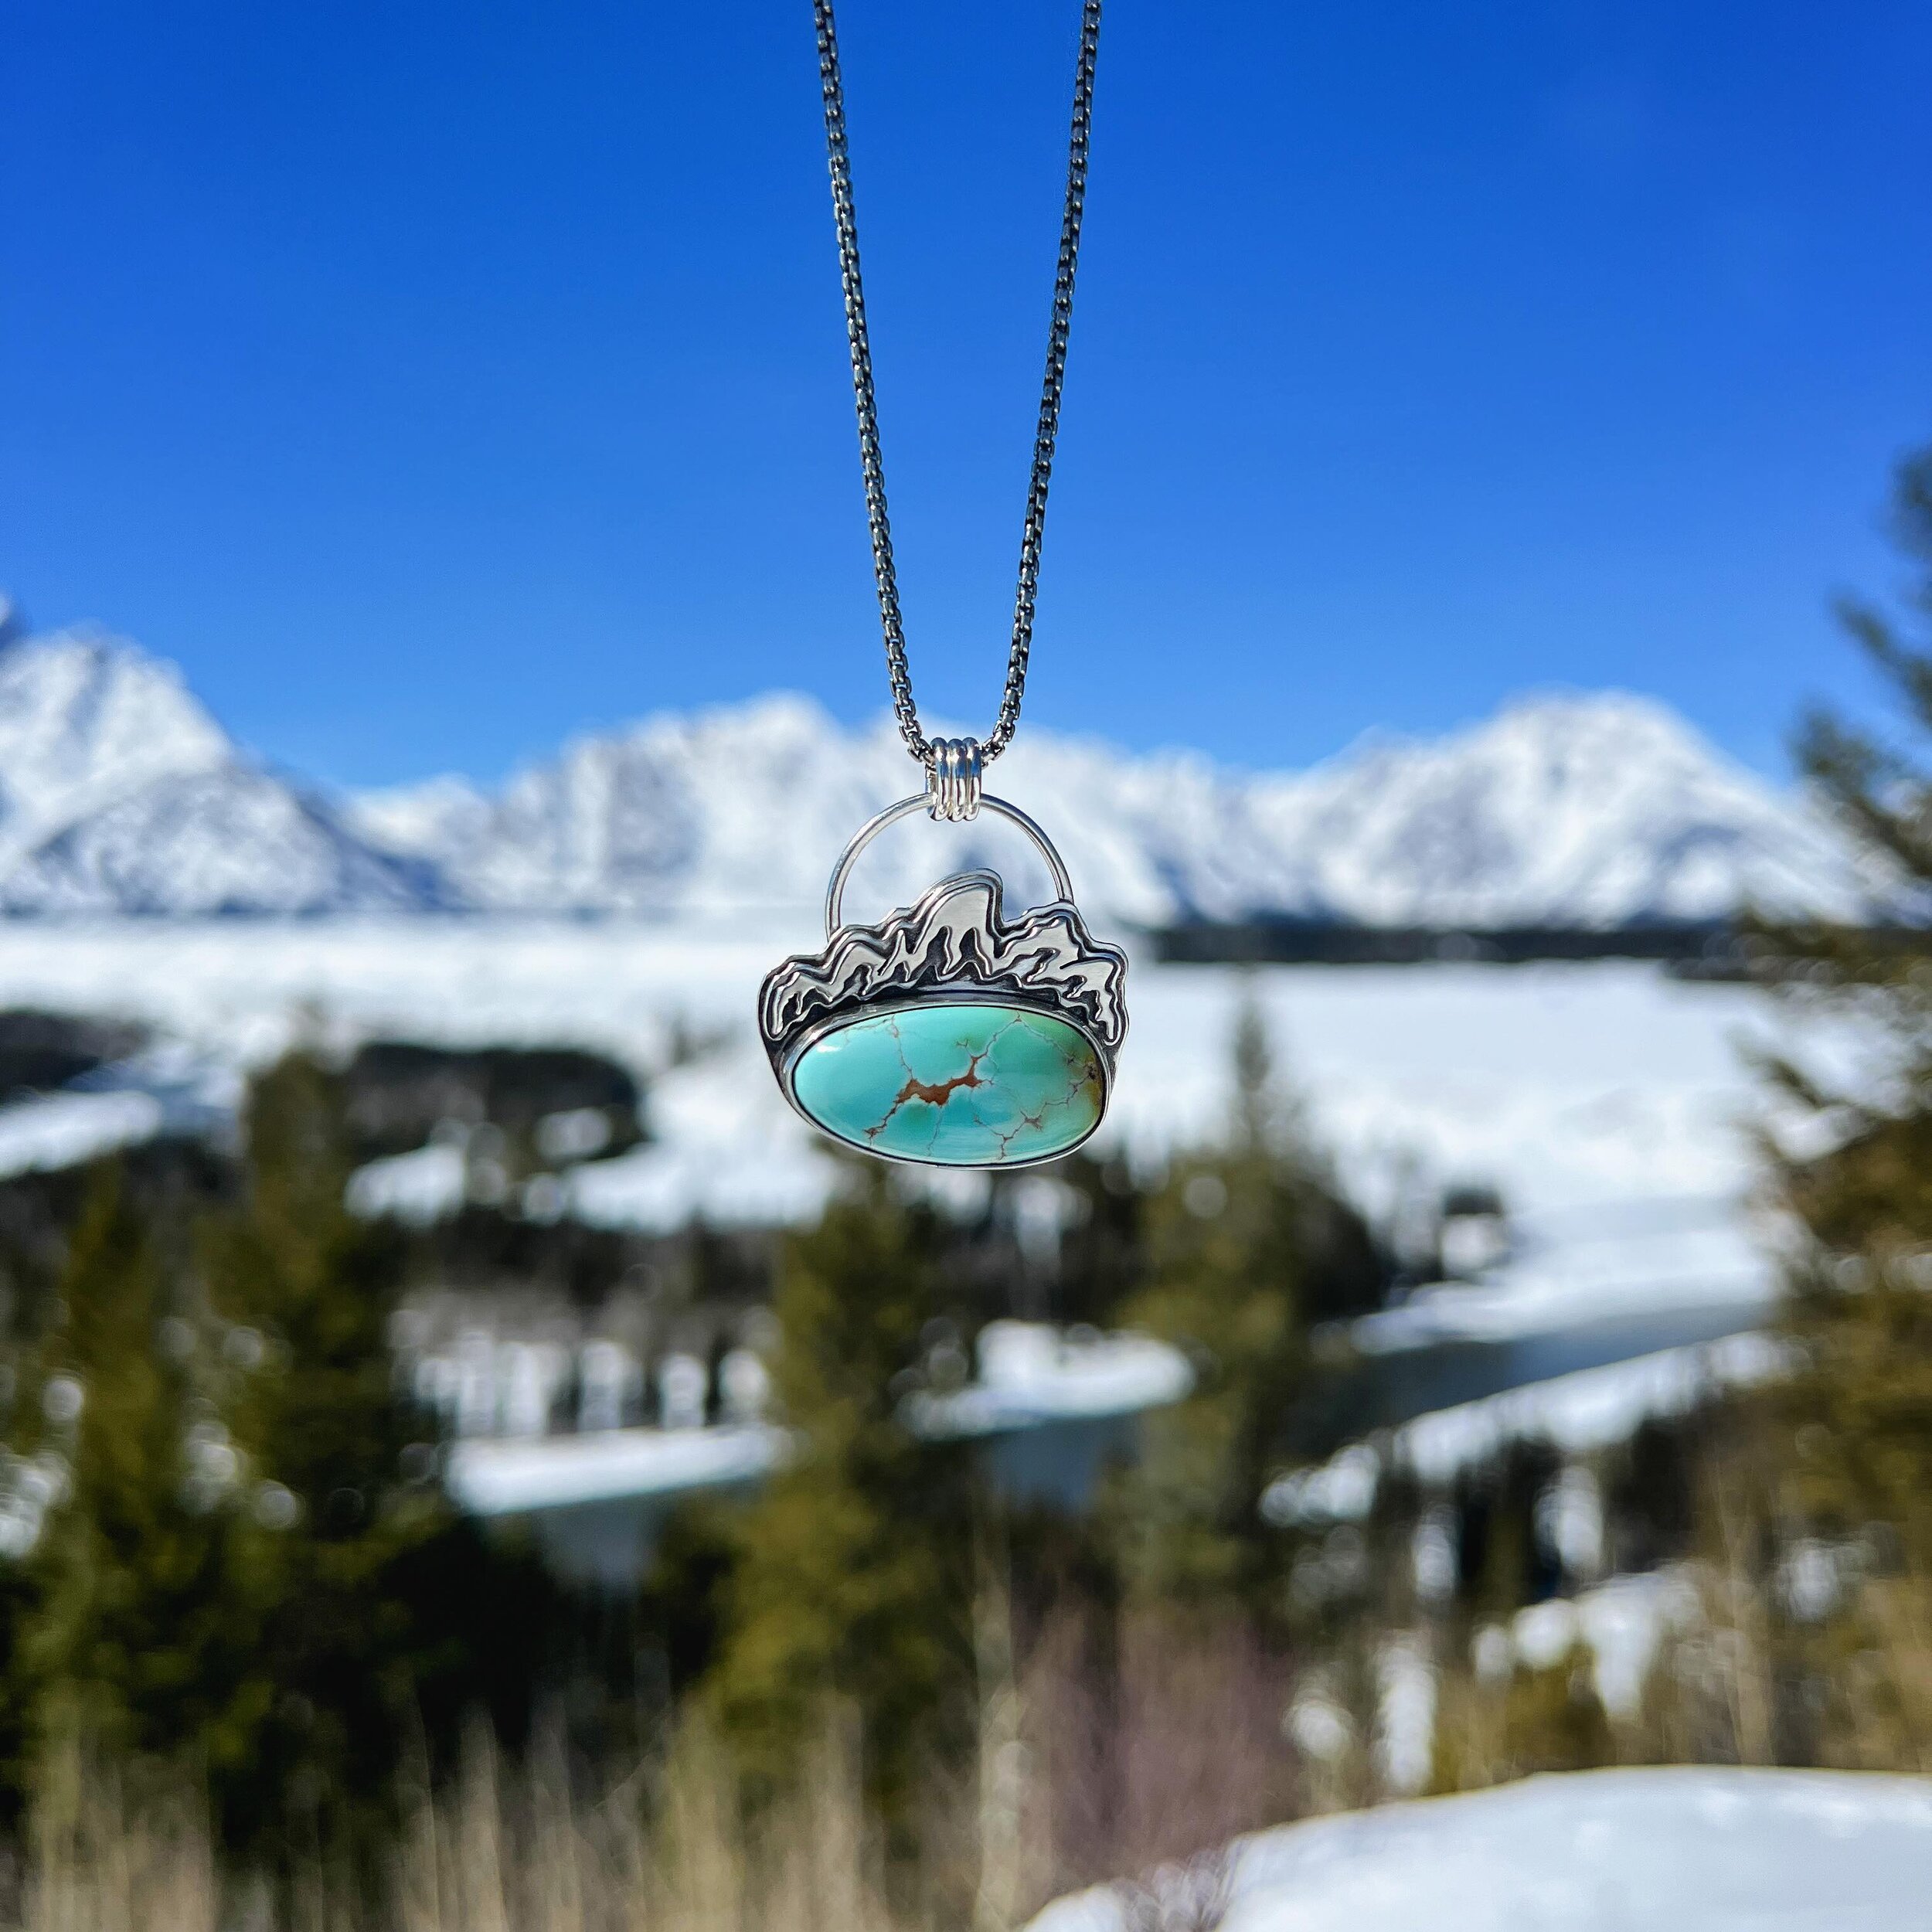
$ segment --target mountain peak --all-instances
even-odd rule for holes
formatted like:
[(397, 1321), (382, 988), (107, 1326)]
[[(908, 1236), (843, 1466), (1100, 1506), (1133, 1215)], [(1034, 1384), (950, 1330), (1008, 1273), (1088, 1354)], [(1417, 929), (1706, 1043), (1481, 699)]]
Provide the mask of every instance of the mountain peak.
[(43, 839), (130, 792), (157, 781), (215, 770), (233, 761), (234, 748), (171, 665), (101, 631), (77, 629), (43, 638), (20, 638), (0, 655), (0, 875)]
[[(244, 760), (172, 667), (102, 633), (79, 631), (16, 642), (0, 655), (0, 909), (149, 914), (456, 908), (522, 913), (594, 912), (684, 918), (780, 909), (808, 920), (839, 850), (869, 816), (920, 786), (889, 717), (848, 730), (810, 698), (782, 692), (580, 736), (493, 791), (452, 777), (330, 804)], [(1723, 757), (1666, 706), (1635, 693), (1554, 691), (1528, 694), (1488, 719), (1433, 740), (1373, 734), (1308, 772), (1239, 774), (1189, 752), (1133, 757), (1097, 741), (1029, 730), (1001, 765), (999, 785), (1052, 830), (1090, 914), (1111, 925), (1260, 917), (1415, 925), (1590, 924), (1726, 917), (1747, 902), (1856, 916), (1864, 906), (1855, 871), (1833, 835), (1803, 806)], [(1045, 889), (1035, 859), (990, 815), (964, 827), (910, 820), (869, 849), (852, 880), (854, 917), (910, 902), (947, 872), (988, 865), (1006, 875), (1015, 905)]]
[(321, 804), (248, 762), (187, 686), (178, 668), (104, 631), (81, 628), (17, 641), (0, 655), (0, 910), (96, 915), (310, 912), (413, 905), (422, 897), (417, 869), (366, 849)]

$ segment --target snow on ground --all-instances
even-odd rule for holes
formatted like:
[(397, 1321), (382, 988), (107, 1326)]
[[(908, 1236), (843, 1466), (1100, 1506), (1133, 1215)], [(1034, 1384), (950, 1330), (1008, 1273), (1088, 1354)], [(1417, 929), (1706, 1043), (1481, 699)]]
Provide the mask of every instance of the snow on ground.
[[(1666, 1634), (1694, 1629), (1704, 1614), (1696, 1573), (1689, 1564), (1615, 1577), (1573, 1597), (1551, 1597), (1516, 1611), (1507, 1628), (1492, 1625), (1478, 1635), (1476, 1662), (1493, 1671), (1517, 1660), (1537, 1670), (1553, 1667), (1580, 1642), (1590, 1652), (1594, 1685), (1607, 1713), (1624, 1720), (1637, 1716), (1653, 1661)], [(1507, 1647), (1498, 1658), (1492, 1634)]]
[(62, 1093), (33, 1097), (0, 1111), (0, 1179), (27, 1172), (56, 1171), (75, 1165), (120, 1148), (151, 1139), (161, 1131), (164, 1116), (161, 1103), (149, 1094), (138, 1093)]
[[(466, 1435), (452, 1451), (447, 1477), (452, 1495), (479, 1515), (507, 1515), (748, 1483), (768, 1473), (783, 1457), (787, 1437), (758, 1419), (764, 1400), (762, 1369), (750, 1357), (760, 1383), (754, 1400), (731, 1401), (732, 1355), (724, 1358), (728, 1423), (703, 1426), (708, 1371), (689, 1356), (690, 1423), (651, 1427), (591, 1427), (570, 1435), (545, 1433), (555, 1393), (567, 1373), (562, 1350), (548, 1366), (535, 1360), (541, 1349), (517, 1342), (496, 1347), (486, 1333), (473, 1330), (454, 1353), (428, 1359), (418, 1369), (417, 1387), (435, 1396), (458, 1431), (509, 1428), (509, 1439)], [(1144, 1335), (1060, 1330), (1051, 1325), (1008, 1320), (988, 1323), (978, 1338), (978, 1378), (957, 1390), (909, 1397), (903, 1413), (913, 1430), (930, 1440), (995, 1436), (1054, 1423), (1126, 1417), (1182, 1400), (1193, 1386), (1192, 1369), (1176, 1349)], [(600, 1339), (590, 1347), (607, 1353), (612, 1345)]]
[[(1257, 969), (1162, 966), (1140, 958), (1129, 980), (1133, 1022), (1102, 1147), (1155, 1162), (1177, 1142), (1211, 1134), (1225, 1115), (1230, 1031), (1243, 988), (1251, 987), (1270, 1019), (1281, 1063), (1308, 1098), (1314, 1130), (1334, 1148), (1351, 1182), (1378, 1206), (1413, 1162), (1430, 1175), (1493, 1180), (1515, 1210), (1555, 1212), (1638, 1198), (1737, 1199), (1750, 1179), (1744, 1122), (1755, 1100), (1733, 1036), (1765, 1025), (1763, 1002), (1747, 988), (1677, 982), (1642, 964)], [(261, 1062), (304, 1033), (336, 1041), (381, 1034), (456, 1043), (571, 1043), (610, 1052), (650, 1077), (668, 1066), (676, 1039), (705, 1049), (655, 1080), (649, 1104), (655, 1143), (617, 1161), (581, 1170), (573, 1183), (580, 1212), (600, 1219), (661, 1226), (700, 1206), (722, 1218), (794, 1220), (815, 1210), (833, 1171), (777, 1094), (751, 1029), (757, 984), (776, 958), (817, 938), (804, 920), (693, 927), (617, 922), (417, 920), (11, 925), (0, 938), (0, 1005), (132, 1015), (235, 1064)]]
[(740, 1015), (740, 1029), (689, 1063), (675, 1066), (651, 1081), (648, 1105), (651, 1140), (614, 1160), (581, 1165), (569, 1177), (570, 1212), (589, 1224), (668, 1232), (697, 1215), (713, 1225), (785, 1226), (814, 1219), (835, 1183), (836, 1168), (826, 1146), (784, 1103), (747, 1019)]
[(920, 1434), (933, 1437), (966, 1437), (992, 1434), (1049, 1420), (1100, 1418), (1136, 1413), (1182, 1400), (1193, 1388), (1194, 1371), (1181, 1352), (1151, 1337), (1131, 1334), (1063, 1333), (1049, 1324), (1003, 1319), (986, 1324), (977, 1338), (979, 1379), (966, 1387), (947, 1393), (916, 1395), (908, 1403), (908, 1421)]
[(372, 1161), (351, 1175), (347, 1191), (347, 1204), (352, 1213), (369, 1218), (387, 1216), (413, 1226), (428, 1226), (460, 1211), (466, 1196), (466, 1171), (464, 1148), (453, 1141), (437, 1141), (407, 1153)]
[(1742, 1332), (1707, 1342), (1678, 1347), (1553, 1377), (1414, 1417), (1379, 1443), (1351, 1443), (1323, 1464), (1279, 1477), (1264, 1492), (1260, 1506), (1264, 1518), (1280, 1526), (1315, 1526), (1366, 1518), (1386, 1465), (1404, 1468), (1433, 1488), (1447, 1488), (1459, 1474), (1492, 1461), (1512, 1441), (1538, 1440), (1576, 1457), (1628, 1440), (1645, 1420), (1682, 1415), (1725, 1389), (1750, 1386), (1776, 1375), (1785, 1358), (1780, 1343), (1764, 1333)]
[[(1932, 1781), (1860, 1774), (1688, 1768), (1610, 1770), (1536, 1778), (1493, 1791), (1306, 1821), (1242, 1841), (1235, 1852), (1226, 1932), (1634, 1932), (1682, 1927), (1714, 1932), (1917, 1932), (1928, 1923), (1928, 1875), (1932, 1873)], [(1121, 1932), (1143, 1923), (1120, 1893), (1103, 1889), (1057, 1902), (1034, 1920), (1031, 1932)]]
[(700, 1489), (755, 1482), (769, 1474), (783, 1458), (788, 1439), (782, 1430), (761, 1423), (679, 1430), (634, 1428), (519, 1440), (487, 1440), (461, 1441), (451, 1451), (446, 1478), (451, 1494), (465, 1510), (486, 1517), (647, 1496), (668, 1497)]
[(0, 1179), (30, 1172), (57, 1171), (168, 1132), (196, 1135), (222, 1131), (232, 1119), (240, 1090), (232, 1066), (220, 1059), (172, 1042), (128, 1060), (99, 1067), (58, 1093), (28, 1095), (0, 1109)]
[(1351, 1323), (1349, 1339), (1365, 1354), (1391, 1353), (1451, 1340), (1493, 1340), (1593, 1318), (1610, 1317), (1666, 1305), (1728, 1308), (1747, 1320), (1769, 1307), (1777, 1291), (1777, 1252), (1782, 1230), (1769, 1217), (1748, 1214), (1733, 1192), (1632, 1199), (1533, 1211), (1519, 1218), (1513, 1230), (1514, 1252), (1475, 1281), (1441, 1284), (1421, 1288), (1401, 1303)]
[(1539, 1439), (1571, 1455), (1585, 1454), (1628, 1440), (1645, 1420), (1682, 1415), (1723, 1389), (1757, 1383), (1776, 1374), (1786, 1361), (1783, 1348), (1769, 1335), (1747, 1332), (1566, 1375), (1417, 1418), (1396, 1432), (1396, 1454), (1425, 1482), (1438, 1487), (1452, 1481), (1458, 1472), (1492, 1458), (1511, 1440)]

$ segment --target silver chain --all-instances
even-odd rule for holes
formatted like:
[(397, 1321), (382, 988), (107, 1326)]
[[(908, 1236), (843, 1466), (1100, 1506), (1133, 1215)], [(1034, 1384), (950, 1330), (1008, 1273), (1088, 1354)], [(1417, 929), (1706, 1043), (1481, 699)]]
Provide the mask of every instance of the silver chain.
[[(889, 522), (860, 264), (832, 0), (814, 0), (827, 144), (859, 430), (862, 473), (880, 613), (896, 716), (910, 755), (930, 767), (934, 748), (921, 730), (912, 690)], [(1066, 188), (1047, 353), (1020, 553), (1012, 640), (1004, 691), (995, 729), (978, 754), (988, 763), (1010, 743), (1019, 718), (1030, 651), (1046, 510), (1063, 385), (1087, 169), (1093, 87), (1101, 10), (1100, 0), (1084, 0), (1073, 109)]]

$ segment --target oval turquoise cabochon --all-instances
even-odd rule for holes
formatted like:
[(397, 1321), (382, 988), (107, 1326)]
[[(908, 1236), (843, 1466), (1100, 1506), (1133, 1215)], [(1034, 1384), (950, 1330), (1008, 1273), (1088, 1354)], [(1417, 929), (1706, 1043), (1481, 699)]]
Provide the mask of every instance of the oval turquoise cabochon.
[(986, 1002), (899, 1008), (857, 1017), (807, 1046), (792, 1064), (791, 1091), (803, 1111), (830, 1134), (856, 1147), (888, 1157), (950, 1165), (1014, 1165), (1064, 1153), (1082, 1142), (1098, 1124), (1104, 1101), (1104, 1074), (1097, 1049), (1076, 1027), (1053, 1015), (1010, 1005)]

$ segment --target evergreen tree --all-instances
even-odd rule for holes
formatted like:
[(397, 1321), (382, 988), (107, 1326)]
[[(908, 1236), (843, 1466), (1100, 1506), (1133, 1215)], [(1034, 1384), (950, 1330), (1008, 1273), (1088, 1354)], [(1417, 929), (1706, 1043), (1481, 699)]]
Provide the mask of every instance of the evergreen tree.
[(937, 1312), (940, 1232), (930, 1209), (900, 1199), (887, 1174), (868, 1169), (813, 1230), (790, 1240), (781, 1259), (775, 1305), (784, 1338), (774, 1379), (779, 1414), (796, 1434), (795, 1456), (741, 1519), (738, 1562), (722, 1593), (725, 1625), (706, 1692), (755, 1787), (776, 1789), (797, 1775), (833, 1702), (855, 1706), (862, 1721), (866, 1762), (875, 1794), (890, 1811), (903, 1804), (950, 1723), (962, 1718), (972, 1665), (971, 1510), (964, 1452), (917, 1442), (900, 1419), (900, 1403), (920, 1375), (923, 1332)]
[(339, 1082), (315, 1060), (297, 1054), (256, 1079), (247, 1097), (245, 1145), (227, 1200), (194, 1223), (178, 1189), (135, 1188), (124, 1160), (101, 1164), (90, 1177), (56, 1288), (19, 1374), (0, 1474), (0, 1797), (15, 1804), (51, 1760), (76, 1745), (139, 1776), (185, 1777), (206, 1787), (229, 1847), (253, 1858), (360, 1842), (365, 1828), (386, 1822), (399, 1765), (423, 1743), (434, 1760), (471, 1709), (484, 1707), (513, 1742), (526, 1716), (559, 1607), (533, 1562), (492, 1551), (448, 1509), (435, 1482), (436, 1456), (394, 1389), (387, 1328), (401, 1285), (398, 1236), (349, 1216), (342, 1202), (349, 1162)]
[(17, 1627), (12, 1678), (26, 1771), (74, 1740), (121, 1760), (168, 1753), (227, 1719), (256, 1635), (246, 1617), (235, 1617), (226, 1584), (234, 1527), (230, 1502), (235, 1458), (202, 1387), (207, 1363), (176, 1275), (163, 1259), (164, 1231), (137, 1205), (117, 1160), (95, 1168), (58, 1289), (54, 1323), (39, 1348), (22, 1420), (39, 1434), (32, 1464), (49, 1507), (25, 1570), (27, 1605)]
[(311, 1056), (296, 1053), (256, 1079), (249, 1091), (240, 1198), (205, 1229), (202, 1266), (234, 1376), (226, 1403), (247, 1474), (247, 1505), (235, 1529), (230, 1601), (253, 1638), (245, 1675), (202, 1747), (216, 1799), (232, 1840), (270, 1845), (288, 1828), (325, 1838), (355, 1833), (383, 1817), (399, 1762), (413, 1738), (448, 1738), (469, 1703), (489, 1704), (513, 1731), (542, 1640), (545, 1597), (530, 1567), (492, 1560), (471, 1529), (454, 1519), (434, 1481), (434, 1454), (394, 1389), (387, 1329), (401, 1287), (400, 1236), (390, 1228), (355, 1220), (343, 1206), (350, 1158), (340, 1081)]
[(1145, 1461), (1121, 1488), (1117, 1516), (1128, 1573), (1148, 1594), (1208, 1597), (1257, 1584), (1270, 1573), (1270, 1549), (1256, 1510), (1261, 1489), (1285, 1454), (1297, 1398), (1306, 1385), (1311, 1326), (1373, 1305), (1381, 1287), (1380, 1264), (1366, 1230), (1304, 1141), (1298, 1112), (1277, 1084), (1260, 1011), (1250, 1000), (1239, 1010), (1234, 1036), (1235, 1100), (1230, 1132), (1222, 1144), (1177, 1160), (1145, 1210), (1147, 1286), (1125, 1304), (1121, 1318), (1185, 1348), (1196, 1362), (1199, 1381), (1190, 1401), (1148, 1420)]
[[(1805, 1513), (1852, 1526), (1874, 1517), (1907, 1529), (1913, 1549), (1932, 1560), (1932, 970), (1921, 951), (1889, 935), (1821, 924), (1762, 930), (1757, 939), (1766, 971), (1795, 1006), (1854, 1022), (1870, 1056), (1857, 1090), (1828, 1090), (1789, 1060), (1772, 1068), (1784, 1099), (1815, 1118), (1810, 1140), (1826, 1139), (1827, 1152), (1778, 1160), (1784, 1199), (1811, 1235), (1792, 1323), (1806, 1365), (1789, 1419), (1814, 1423), (1793, 1475)], [(1884, 740), (1822, 709), (1807, 718), (1798, 747), (1805, 774), (1900, 894), (1921, 911), (1932, 902), (1932, 775), (1923, 754), (1932, 729), (1932, 447), (1902, 464), (1895, 485), (1893, 526), (1901, 551), (1918, 573), (1903, 622), (1862, 601), (1840, 607), (1847, 627), (1895, 696), (1904, 730)]]
[[(1787, 1328), (1798, 1370), (1748, 1414), (1749, 1445), (1730, 1458), (1731, 1517), (1723, 1538), (1730, 1563), (1749, 1566), (1760, 1594), (1782, 1611), (1778, 1670), (1788, 1686), (1774, 1748), (1828, 1761), (1920, 1765), (1932, 1736), (1932, 1701), (1924, 1692), (1922, 1638), (1910, 1645), (1918, 1658), (1858, 1692), (1857, 1675), (1889, 1651), (1902, 1615), (1917, 1628), (1932, 1553), (1932, 975), (1922, 945), (1896, 933), (1815, 923), (1759, 928), (1753, 937), (1765, 975), (1795, 1010), (1847, 1025), (1865, 1049), (1857, 1085), (1830, 1088), (1792, 1060), (1770, 1064), (1780, 1100), (1806, 1124), (1771, 1149), (1781, 1197), (1809, 1238), (1798, 1257)], [(1883, 737), (1821, 709), (1806, 719), (1797, 747), (1803, 770), (1909, 916), (1923, 920), (1932, 899), (1932, 447), (1908, 457), (1896, 474), (1892, 523), (1900, 551), (1917, 576), (1898, 618), (1862, 601), (1843, 604), (1842, 619), (1896, 699), (1900, 727)]]

